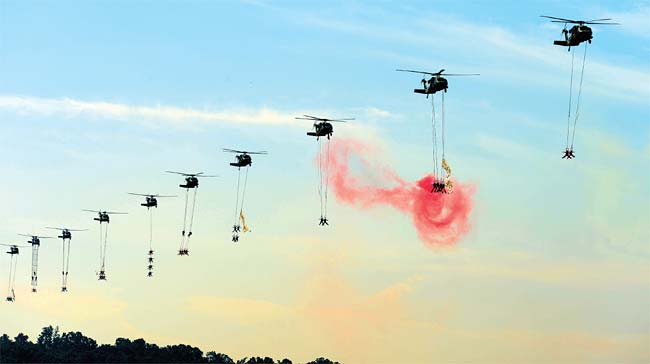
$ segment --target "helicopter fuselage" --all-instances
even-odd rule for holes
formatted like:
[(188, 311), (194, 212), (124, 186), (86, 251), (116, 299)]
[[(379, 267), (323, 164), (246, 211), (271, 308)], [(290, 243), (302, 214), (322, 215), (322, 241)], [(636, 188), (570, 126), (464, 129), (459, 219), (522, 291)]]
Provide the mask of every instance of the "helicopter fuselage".
[(149, 208), (154, 207), (158, 208), (157, 207), (158, 205), (157, 200), (156, 198), (152, 196), (148, 196), (147, 198), (146, 196), (146, 202), (141, 204), (141, 206)]
[(554, 45), (566, 46), (570, 47), (577, 46), (581, 43), (587, 41), (590, 43), (593, 37), (593, 34), (591, 28), (585, 25), (576, 25), (572, 27), (572, 28), (565, 32), (565, 40), (558, 40), (554, 41)]
[(252, 165), (252, 159), (250, 155), (246, 154), (240, 154), (236, 156), (236, 162), (230, 163), (230, 166), (238, 167), (239, 168), (248, 166)]
[(34, 237), (29, 241), (28, 242), (29, 244), (34, 245), (40, 246), (40, 239), (36, 238), (38, 237)]
[(327, 122), (323, 121), (325, 122), (315, 123), (314, 126), (314, 132), (308, 132), (307, 135), (311, 136), (315, 136), (318, 138), (322, 137), (327, 136), (328, 139), (332, 136), (333, 132), (333, 127), (331, 123)]
[(194, 176), (189, 176), (185, 178), (185, 184), (178, 185), (180, 186), (178, 187), (189, 189), (193, 188), (197, 188), (199, 183), (198, 178)]
[(110, 219), (108, 214), (104, 212), (100, 212), (98, 217), (94, 218), (94, 220), (100, 222), (100, 224), (105, 222), (108, 223), (110, 222)]
[(58, 236), (58, 238), (60, 238), (64, 240), (67, 239), (71, 240), (71, 232), (68, 230), (62, 230), (61, 236)]
[(443, 91), (446, 92), (448, 88), (448, 81), (443, 77), (439, 76), (435, 76), (430, 78), (427, 82), (427, 88), (414, 89), (415, 94), (416, 93), (429, 95), (430, 94), (434, 94), (439, 91)]

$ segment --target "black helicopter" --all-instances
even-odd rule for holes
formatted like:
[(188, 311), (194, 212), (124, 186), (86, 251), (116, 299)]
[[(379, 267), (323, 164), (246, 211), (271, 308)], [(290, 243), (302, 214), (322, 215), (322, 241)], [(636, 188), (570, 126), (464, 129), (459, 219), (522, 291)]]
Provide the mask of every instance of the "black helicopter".
[[(161, 198), (178, 197), (174, 195), (164, 195), (152, 194), (148, 194), (128, 193), (131, 195), (140, 196), (144, 196), (146, 199), (144, 203), (141, 203), (141, 206), (146, 207), (149, 209), (153, 207), (157, 208), (158, 207), (158, 203), (157, 198)], [(197, 180), (197, 184), (198, 186), (198, 182)]]
[[(448, 86), (448, 82), (443, 76), (477, 76), (480, 74), (444, 74), (445, 69), (441, 69), (439, 72), (433, 73), (428, 72), (411, 70), (398, 69), (395, 71), (405, 72), (418, 73), (423, 75), (423, 79), (421, 81), (423, 88), (414, 89), (415, 93), (423, 94), (427, 95), (434, 94), (439, 91), (447, 92)], [(428, 75), (432, 76), (427, 80), (424, 75)]]
[(72, 236), (71, 232), (76, 232), (87, 231), (87, 229), (71, 229), (67, 228), (49, 227), (45, 227), (48, 229), (57, 230), (61, 231), (61, 235), (56, 237), (65, 240), (71, 240)]
[[(598, 19), (587, 21), (580, 21), (548, 16), (540, 16), (545, 18), (552, 19), (551, 22), (559, 23), (563, 23), (566, 25), (562, 31), (566, 40), (558, 40), (554, 41), (554, 45), (567, 46), (569, 51), (572, 46), (577, 46), (581, 43), (586, 41), (590, 44), (593, 37), (591, 28), (584, 24), (613, 25), (618, 25), (619, 23), (606, 22), (612, 20), (611, 18)], [(566, 29), (567, 24), (576, 24), (568, 30)]]
[(14, 302), (16, 297), (15, 298), (15, 293), (13, 287), (13, 281), (15, 278), (15, 266), (14, 255), (19, 255), (19, 247), (24, 247), (26, 246), (11, 244), (0, 244), (1, 245), (9, 247), (9, 249), (6, 253), (10, 255), (12, 260), (10, 264), (10, 275), (9, 279), (10, 285), (8, 294), (5, 300), (9, 302)]
[(40, 239), (48, 239), (53, 237), (40, 236), (24, 234), (17, 234), (20, 236), (28, 237), (31, 239), (26, 242), (32, 245), (40, 246)]
[(83, 211), (90, 212), (98, 213), (98, 217), (94, 218), (94, 220), (100, 222), (100, 224), (105, 222), (109, 224), (110, 220), (109, 215), (116, 214), (128, 214), (124, 212), (112, 212), (93, 210), (88, 210), (84, 209)]
[(185, 184), (178, 185), (180, 186), (178, 187), (189, 189), (197, 188), (199, 184), (198, 176), (199, 177), (218, 177), (215, 175), (206, 175), (202, 174), (205, 172), (194, 173), (194, 174), (180, 172), (170, 171), (165, 171), (168, 173), (177, 174), (181, 175), (185, 177)]
[[(5, 252), (8, 254), (13, 255), (18, 255), (19, 253), (18, 245), (8, 244), (0, 244), (0, 245), (7, 246), (9, 247), (9, 251)], [(20, 246), (23, 247), (25, 246)]]
[(257, 154), (264, 155), (268, 153), (266, 151), (252, 152), (236, 150), (224, 148), (223, 149), (224, 152), (237, 153), (236, 158), (236, 162), (230, 163), (230, 166), (239, 167), (237, 168), (246, 167), (252, 165), (252, 161), (251, 154)]
[(320, 137), (327, 137), (329, 140), (333, 133), (333, 125), (329, 122), (345, 122), (355, 120), (354, 118), (333, 119), (323, 118), (307, 115), (303, 115), (303, 117), (296, 117), (296, 119), (305, 120), (309, 120), (313, 122), (314, 132), (307, 132), (307, 135), (312, 136), (316, 136), (318, 141)]

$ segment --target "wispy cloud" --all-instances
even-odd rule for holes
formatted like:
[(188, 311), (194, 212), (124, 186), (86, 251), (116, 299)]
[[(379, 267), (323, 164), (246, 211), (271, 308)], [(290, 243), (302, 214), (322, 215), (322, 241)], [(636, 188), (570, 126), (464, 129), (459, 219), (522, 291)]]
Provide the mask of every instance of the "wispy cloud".
[[(162, 123), (183, 126), (214, 124), (269, 125), (306, 126), (305, 121), (296, 120), (295, 116), (307, 113), (327, 116), (338, 114), (338, 112), (323, 110), (304, 110), (282, 111), (265, 107), (216, 110), (191, 108), (163, 105), (150, 106), (125, 104), (102, 101), (86, 101), (69, 98), (41, 98), (26, 96), (0, 95), (0, 111), (14, 112), (20, 115), (30, 115), (50, 117), (107, 119), (116, 121), (131, 122), (154, 126)], [(360, 118), (376, 120), (387, 119), (393, 116), (389, 111), (374, 107), (354, 108)]]
[(149, 106), (133, 105), (100, 101), (85, 101), (68, 98), (40, 98), (25, 96), (0, 96), (0, 110), (12, 111), (20, 114), (50, 116), (59, 116), (72, 118), (83, 117), (110, 119), (121, 121), (129, 121), (145, 123), (155, 121), (176, 124), (216, 123), (249, 124), (286, 125), (298, 124), (294, 118), (299, 112), (283, 112), (267, 108), (254, 109), (211, 110), (159, 105), (155, 106)]
[[(441, 14), (414, 19), (417, 30), (367, 22), (324, 19), (314, 13), (291, 18), (305, 25), (395, 43), (421, 46), (425, 55), (428, 49), (436, 49), (436, 62), (444, 62), (444, 57), (456, 59), (461, 55), (468, 54), (473, 62), (480, 62), (482, 75), (489, 77), (510, 80), (543, 87), (565, 87), (566, 81), (564, 77), (570, 71), (570, 58), (551, 45), (552, 39), (543, 39), (499, 26), (478, 24), (457, 19), (452, 16)], [(650, 95), (650, 75), (645, 68), (610, 64), (604, 60), (587, 57), (586, 72), (598, 76), (589, 78), (584, 85), (592, 92), (605, 96), (646, 103)], [(612, 15), (612, 17), (629, 19), (631, 31), (639, 33), (649, 27), (640, 23), (648, 23), (646, 10), (642, 9), (637, 12)], [(431, 57), (421, 56), (413, 57), (407, 52), (401, 52), (397, 57), (411, 62), (413, 66), (424, 67), (431, 63)], [(420, 19), (438, 19), (443, 17), (446, 21), (442, 23)], [(525, 73), (513, 73), (512, 69), (525, 69)], [(480, 52), (476, 52), (476, 48), (468, 45), (480, 45)], [(374, 54), (382, 54), (375, 49)]]

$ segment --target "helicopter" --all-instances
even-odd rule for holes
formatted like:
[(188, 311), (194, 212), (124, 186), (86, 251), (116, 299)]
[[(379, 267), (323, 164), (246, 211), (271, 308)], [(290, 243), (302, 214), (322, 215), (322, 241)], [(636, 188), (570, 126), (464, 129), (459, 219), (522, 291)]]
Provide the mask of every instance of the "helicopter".
[(61, 231), (61, 235), (57, 236), (60, 239), (62, 239), (62, 251), (63, 255), (62, 274), (62, 279), (61, 292), (68, 292), (67, 283), (67, 279), (69, 272), (70, 245), (72, 237), (72, 231), (76, 232), (87, 231), (86, 229), (73, 229), (57, 227), (47, 227), (47, 229), (57, 230)]
[(252, 161), (251, 154), (257, 154), (264, 155), (268, 153), (266, 151), (252, 152), (236, 150), (224, 148), (223, 149), (224, 152), (237, 153), (236, 158), (236, 162), (230, 163), (230, 166), (239, 167), (237, 168), (246, 167), (252, 165)]
[(61, 231), (61, 235), (56, 237), (65, 240), (71, 240), (72, 236), (71, 232), (76, 232), (87, 231), (87, 229), (74, 229), (55, 227), (45, 227), (48, 229), (57, 230)]
[[(423, 94), (427, 95), (434, 94), (439, 91), (444, 91), (446, 94), (448, 87), (448, 82), (443, 76), (477, 76), (481, 74), (444, 74), (445, 69), (442, 69), (438, 72), (434, 73), (419, 71), (401, 69), (397, 69), (396, 71), (405, 72), (418, 73), (423, 75), (423, 79), (421, 81), (423, 88), (414, 89), (415, 93)], [(428, 75), (433, 76), (427, 80), (424, 75)]]
[(199, 184), (198, 176), (199, 177), (218, 177), (215, 175), (203, 175), (204, 172), (201, 172), (192, 174), (180, 172), (170, 171), (165, 171), (168, 173), (177, 174), (181, 175), (185, 177), (185, 184), (183, 184), (179, 185), (179, 187), (188, 189), (197, 188)]
[(31, 239), (28, 241), (27, 242), (33, 246), (35, 245), (40, 246), (40, 239), (48, 239), (53, 237), (40, 236), (24, 234), (17, 234), (20, 236), (28, 237)]
[[(548, 16), (540, 16), (545, 18), (552, 19), (551, 22), (559, 23), (563, 23), (566, 25), (562, 31), (566, 40), (558, 40), (554, 41), (554, 45), (567, 46), (569, 51), (572, 46), (577, 46), (581, 43), (586, 41), (590, 44), (593, 37), (591, 28), (584, 24), (613, 25), (618, 25), (619, 23), (606, 22), (613, 20), (609, 18), (590, 20), (589, 21), (573, 20)], [(567, 24), (576, 24), (568, 30), (566, 29)]]
[[(11, 244), (0, 244), (0, 245), (7, 246), (8, 246), (10, 250), (5, 253), (12, 255), (16, 255), (19, 254), (19, 249), (19, 245)], [(25, 246), (20, 246), (20, 247), (24, 247)]]
[(1, 245), (9, 247), (9, 251), (5, 252), (11, 256), (10, 265), (9, 284), (7, 296), (6, 301), (10, 302), (14, 302), (15, 300), (14, 284), (16, 271), (17, 259), (13, 257), (19, 255), (19, 247), (25, 247), (25, 246), (13, 244), (0, 244)]
[[(140, 196), (144, 196), (146, 199), (144, 203), (141, 203), (141, 206), (149, 208), (155, 207), (156, 208), (158, 207), (158, 203), (157, 198), (159, 198), (178, 197), (176, 196), (168, 195), (148, 194), (128, 193), (131, 195)], [(198, 182), (197, 180), (197, 184), (198, 186)]]
[(40, 239), (48, 239), (53, 237), (38, 236), (31, 234), (30, 235), (24, 234), (18, 234), (18, 235), (31, 238), (26, 242), (32, 245), (32, 274), (31, 278), (32, 292), (37, 292), (38, 276), (38, 262), (39, 250), (41, 243)]
[(98, 213), (98, 217), (94, 218), (94, 220), (100, 222), (100, 224), (105, 222), (109, 224), (110, 220), (109, 215), (114, 214), (126, 214), (128, 213), (120, 212), (111, 212), (94, 210), (90, 210), (84, 209), (83, 211), (89, 212), (93, 212)]
[(303, 117), (296, 117), (296, 119), (313, 121), (314, 132), (307, 132), (307, 135), (312, 136), (316, 136), (318, 141), (320, 137), (327, 137), (329, 140), (333, 133), (333, 125), (329, 122), (345, 122), (355, 120), (354, 118), (335, 119), (331, 119), (323, 118), (307, 115), (303, 115)]

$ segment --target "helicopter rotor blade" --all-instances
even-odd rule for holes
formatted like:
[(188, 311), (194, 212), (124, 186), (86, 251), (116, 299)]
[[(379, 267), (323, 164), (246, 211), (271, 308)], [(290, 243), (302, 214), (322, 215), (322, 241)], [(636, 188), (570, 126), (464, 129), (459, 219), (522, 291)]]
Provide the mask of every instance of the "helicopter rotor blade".
[(235, 149), (223, 148), (222, 147), (222, 151), (226, 152), (237, 153), (247, 153), (246, 151), (234, 150)]
[(13, 247), (19, 247), (26, 248), (29, 246), (14, 244), (8, 244), (0, 243), (0, 245), (4, 246)]
[(99, 213), (102, 211), (94, 210), (83, 209), (82, 211), (90, 212)]
[(478, 76), (481, 74), (447, 74), (443, 73), (443, 74), (440, 75), (442, 76)]
[(441, 74), (439, 73), (435, 73), (420, 71), (410, 70), (400, 69), (396, 69), (396, 71), (405, 72), (415, 73), (422, 74), (426, 74), (431, 75), (433, 76)]
[(605, 18), (601, 19), (597, 19), (586, 21), (584, 22), (587, 23), (603, 21), (610, 21), (613, 19), (609, 18)]
[(63, 231), (65, 230), (73, 232), (72, 231), (78, 232), (83, 231), (88, 231), (88, 229), (75, 229), (65, 228), (49, 227), (45, 227), (48, 229)]
[(204, 172), (193, 174), (181, 172), (171, 171), (165, 171), (166, 173), (179, 174), (177, 175), (188, 176), (196, 176)]
[(541, 15), (543, 16), (539, 16), (541, 17), (550, 19), (554, 19), (557, 21), (565, 23), (578, 23), (578, 21), (563, 18), (548, 16)]
[(130, 192), (127, 194), (138, 196), (146, 196), (144, 197), (153, 196), (151, 195), (146, 194), (134, 193), (130, 193)]
[(585, 24), (589, 24), (604, 25), (620, 25), (620, 23), (604, 22), (585, 22)]
[(104, 213), (109, 214), (120, 214), (124, 215), (125, 214), (129, 214), (126, 212), (116, 212), (104, 211)]

